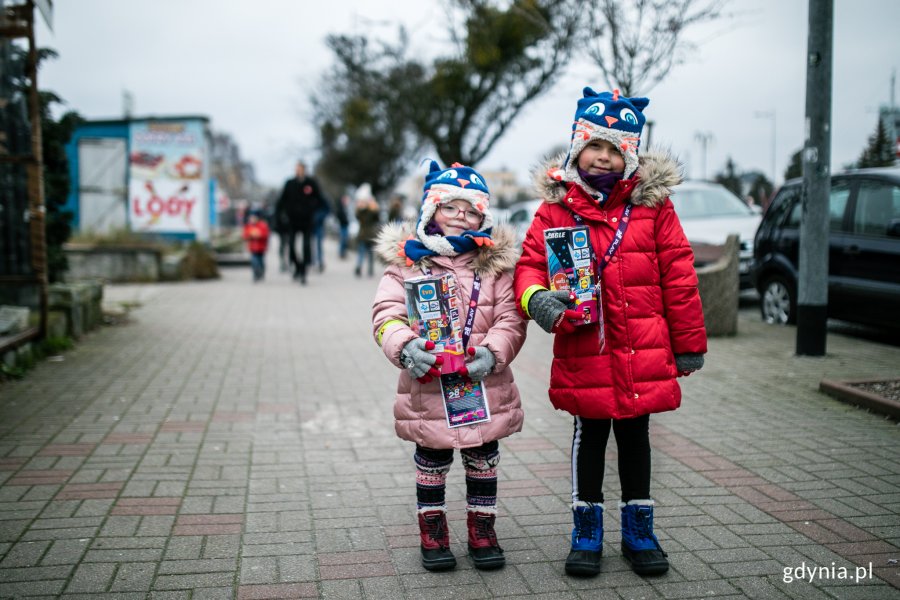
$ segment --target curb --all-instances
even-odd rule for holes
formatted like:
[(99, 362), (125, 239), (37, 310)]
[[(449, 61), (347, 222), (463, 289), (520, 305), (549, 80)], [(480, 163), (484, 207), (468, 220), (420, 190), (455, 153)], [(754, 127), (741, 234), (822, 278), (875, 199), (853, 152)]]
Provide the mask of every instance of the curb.
[(820, 381), (819, 391), (840, 401), (864, 407), (880, 414), (884, 414), (896, 419), (900, 419), (900, 403), (892, 400), (852, 386), (852, 384), (875, 383), (885, 379), (872, 379), (839, 381), (824, 379)]

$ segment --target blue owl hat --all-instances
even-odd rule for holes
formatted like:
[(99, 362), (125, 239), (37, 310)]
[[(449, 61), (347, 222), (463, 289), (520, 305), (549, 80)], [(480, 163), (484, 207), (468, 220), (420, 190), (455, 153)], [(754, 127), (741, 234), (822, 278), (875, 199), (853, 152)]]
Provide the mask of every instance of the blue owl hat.
[(577, 173), (577, 158), (586, 145), (591, 141), (601, 139), (612, 143), (622, 155), (625, 161), (624, 179), (631, 177), (638, 168), (638, 151), (640, 144), (640, 138), (645, 119), (642, 111), (649, 105), (649, 99), (641, 97), (630, 98), (620, 95), (619, 91), (597, 93), (591, 87), (584, 87), (583, 98), (578, 101), (573, 124), (570, 149), (563, 165), (562, 180), (578, 183), (583, 187), (590, 189)]
[(420, 217), (416, 227), (417, 238), (429, 249), (443, 256), (454, 256), (459, 253), (444, 236), (432, 235), (425, 231), (440, 205), (459, 199), (469, 202), (473, 207), (485, 216), (478, 231), (489, 233), (494, 221), (490, 209), (490, 193), (483, 177), (473, 168), (457, 163), (446, 169), (441, 169), (437, 162), (431, 160), (425, 180)]

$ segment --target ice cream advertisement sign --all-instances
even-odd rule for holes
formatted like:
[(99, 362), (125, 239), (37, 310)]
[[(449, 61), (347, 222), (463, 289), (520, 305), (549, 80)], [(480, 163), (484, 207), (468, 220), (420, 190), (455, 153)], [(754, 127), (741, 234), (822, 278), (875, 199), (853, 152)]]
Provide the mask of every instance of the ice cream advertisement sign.
[(129, 156), (129, 221), (134, 231), (160, 233), (194, 233), (203, 238), (207, 227), (208, 187), (206, 172), (207, 145), (204, 123), (199, 120), (139, 121), (131, 124)]

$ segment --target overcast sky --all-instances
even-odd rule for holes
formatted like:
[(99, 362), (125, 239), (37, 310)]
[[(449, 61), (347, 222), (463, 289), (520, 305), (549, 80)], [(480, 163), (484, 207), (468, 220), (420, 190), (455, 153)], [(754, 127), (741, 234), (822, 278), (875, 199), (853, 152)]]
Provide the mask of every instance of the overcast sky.
[[(134, 95), (134, 116), (201, 114), (209, 116), (213, 129), (231, 134), (263, 183), (277, 186), (291, 174), (296, 157), (315, 160), (315, 138), (308, 119), (308, 94), (332, 59), (323, 41), (328, 33), (375, 33), (389, 38), (401, 21), (410, 29), (413, 50), (430, 54), (447, 37), (441, 25), (444, 9), (440, 0), (352, 0), (325, 2), (282, 0), (225, 3), (218, 0), (155, 0), (150, 3), (114, 0), (56, 0), (53, 31), (39, 27), (37, 43), (58, 50), (60, 57), (41, 68), (39, 86), (60, 93), (69, 107), (90, 119), (121, 118), (123, 90)], [(808, 0), (731, 0), (732, 19), (689, 32), (698, 49), (663, 82), (646, 94), (652, 99), (644, 114), (654, 122), (653, 143), (669, 145), (687, 165), (689, 177), (703, 177), (703, 155), (697, 133), (712, 134), (706, 155), (706, 175), (712, 177), (731, 155), (741, 170), (758, 169), (772, 177), (773, 153), (772, 118), (757, 116), (760, 112), (775, 111), (775, 171), (780, 182), (790, 155), (803, 145)], [(876, 125), (878, 106), (890, 103), (891, 74), (900, 64), (900, 0), (835, 0), (832, 165), (836, 170), (857, 158)], [(526, 107), (522, 115), (479, 166), (485, 170), (506, 167), (517, 173), (523, 183), (538, 158), (553, 146), (567, 142), (576, 101), (584, 85), (607, 89), (598, 69), (584, 60), (560, 67), (565, 74), (550, 91)]]

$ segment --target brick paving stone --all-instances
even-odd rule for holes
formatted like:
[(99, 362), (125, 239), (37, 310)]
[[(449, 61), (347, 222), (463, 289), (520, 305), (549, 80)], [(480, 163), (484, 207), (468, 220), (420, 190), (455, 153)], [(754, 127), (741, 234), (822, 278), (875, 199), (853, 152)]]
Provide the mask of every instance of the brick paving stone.
[(56, 500), (86, 499), (109, 498), (113, 498), (117, 497), (125, 481), (118, 482), (98, 483), (71, 483), (64, 486), (55, 496)]
[(7, 549), (3, 558), (0, 562), (0, 570), (9, 568), (20, 567), (29, 567), (36, 566), (40, 563), (40, 559), (51, 545), (51, 541), (43, 541), (41, 542), (23, 542), (12, 545)]
[(238, 600), (272, 600), (302, 598), (319, 598), (316, 584), (306, 583), (299, 584), (246, 585), (239, 586), (237, 597)]
[(50, 485), (63, 483), (69, 479), (73, 472), (72, 470), (63, 470), (39, 469), (37, 470), (21, 470), (13, 477), (5, 483), (5, 485), (14, 486), (23, 485), (27, 486), (38, 485)]

